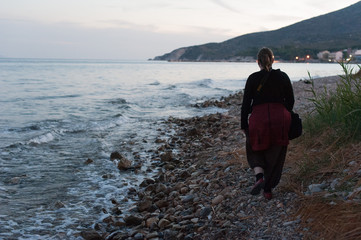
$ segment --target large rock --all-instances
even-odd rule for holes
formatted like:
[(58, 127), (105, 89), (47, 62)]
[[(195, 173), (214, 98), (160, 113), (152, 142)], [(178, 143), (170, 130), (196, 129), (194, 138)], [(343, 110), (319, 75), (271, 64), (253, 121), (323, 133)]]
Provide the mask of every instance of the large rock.
[(132, 163), (130, 160), (123, 158), (125, 159), (119, 160), (117, 167), (120, 170), (125, 170), (131, 167)]
[(116, 160), (117, 162), (117, 168), (120, 170), (124, 170), (128, 169), (132, 166), (132, 162), (131, 161), (127, 159), (122, 155), (118, 152), (113, 152), (110, 157), (110, 158), (112, 161)]
[(112, 161), (116, 159), (121, 159), (124, 157), (118, 152), (112, 152), (110, 156), (110, 160)]

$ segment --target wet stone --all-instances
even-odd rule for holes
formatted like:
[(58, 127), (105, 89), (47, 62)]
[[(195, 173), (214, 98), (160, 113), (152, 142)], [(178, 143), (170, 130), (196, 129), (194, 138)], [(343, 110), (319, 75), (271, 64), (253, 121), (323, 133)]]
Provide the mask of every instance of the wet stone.
[(102, 238), (100, 234), (94, 230), (90, 230), (86, 231), (82, 231), (80, 235), (86, 240), (102, 240)]
[(127, 216), (124, 219), (124, 220), (126, 224), (126, 225), (130, 226), (139, 225), (142, 223), (143, 219), (141, 216), (131, 215)]

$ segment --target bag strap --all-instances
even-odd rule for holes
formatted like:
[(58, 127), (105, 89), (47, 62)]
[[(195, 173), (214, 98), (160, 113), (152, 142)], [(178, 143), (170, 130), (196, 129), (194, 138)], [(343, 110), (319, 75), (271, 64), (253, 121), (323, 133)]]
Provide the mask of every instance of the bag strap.
[(268, 71), (267, 72), (263, 78), (262, 79), (260, 83), (257, 88), (257, 92), (259, 95), (262, 88), (266, 82), (269, 77), (270, 74), (272, 70)]

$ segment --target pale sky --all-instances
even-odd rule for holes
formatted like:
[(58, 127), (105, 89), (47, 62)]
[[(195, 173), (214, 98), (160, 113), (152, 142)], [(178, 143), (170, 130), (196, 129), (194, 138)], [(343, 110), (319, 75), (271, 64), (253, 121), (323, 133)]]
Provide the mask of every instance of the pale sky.
[(0, 0), (0, 57), (50, 58), (101, 59), (138, 59), (143, 60), (167, 53), (177, 48), (211, 42), (221, 42), (248, 33), (273, 30), (307, 19), (341, 9), (355, 3), (360, 0), (299, 0), (295, 1), (283, 0), (149, 0)]

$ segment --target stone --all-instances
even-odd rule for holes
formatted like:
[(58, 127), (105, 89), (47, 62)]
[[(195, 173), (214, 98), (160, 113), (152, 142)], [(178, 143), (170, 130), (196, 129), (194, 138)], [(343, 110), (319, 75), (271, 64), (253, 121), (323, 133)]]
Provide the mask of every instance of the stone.
[(57, 201), (54, 206), (56, 207), (54, 208), (60, 209), (61, 208), (65, 208), (65, 204), (60, 201)]
[(131, 167), (132, 163), (131, 161), (127, 159), (122, 155), (118, 152), (112, 152), (110, 156), (110, 160), (115, 161), (113, 160), (118, 160), (117, 166), (119, 170), (125, 170)]
[(147, 211), (150, 212), (154, 212), (159, 209), (158, 208), (155, 204), (154, 204), (153, 203)]
[(308, 186), (308, 190), (312, 193), (322, 192), (325, 187), (325, 184), (312, 184)]
[(175, 231), (170, 229), (166, 229), (164, 232), (164, 239), (175, 239), (178, 233), (178, 231)]
[(194, 197), (194, 195), (188, 195), (182, 198), (182, 202), (185, 203), (193, 201)]
[(147, 200), (139, 202), (137, 206), (138, 206), (139, 213), (140, 212), (142, 212), (148, 210), (152, 205), (152, 201)]
[(332, 190), (335, 190), (336, 187), (339, 183), (339, 179), (338, 178), (334, 179), (331, 183), (330, 186)]
[(21, 180), (21, 178), (19, 177), (13, 177), (13, 179), (12, 177), (10, 181), (11, 183), (12, 184), (19, 184)]
[(224, 199), (223, 195), (219, 195), (212, 200), (212, 205), (217, 205), (223, 201)]
[(150, 217), (152, 218), (148, 218), (145, 223), (148, 228), (150, 228), (154, 225), (157, 225), (159, 220), (159, 218), (157, 217)]
[(113, 179), (116, 177), (112, 174), (108, 174), (110, 173), (102, 175), (102, 178), (105, 179)]
[(101, 240), (103, 239), (99, 233), (94, 230), (85, 230), (87, 231), (83, 231), (79, 234), (85, 239), (83, 240)]
[(88, 165), (94, 162), (92, 159), (88, 158), (85, 162), (86, 165)]
[(105, 223), (114, 223), (115, 222), (113, 216), (109, 216), (103, 219), (104, 224)]
[(187, 187), (186, 186), (183, 182), (178, 182), (175, 186), (174, 188), (176, 191), (180, 191), (183, 187)]
[(169, 225), (170, 223), (170, 221), (166, 219), (165, 220), (164, 218), (160, 220), (158, 224), (159, 228), (163, 229)]
[(173, 158), (172, 152), (167, 152), (163, 154), (160, 156), (162, 162), (170, 162), (174, 159)]
[(147, 240), (148, 239), (154, 239), (159, 237), (159, 233), (157, 232), (152, 232), (150, 233), (149, 233), (145, 236)]
[(166, 140), (158, 138), (155, 140), (155, 143), (165, 143), (166, 141)]
[(123, 219), (120, 219), (116, 220), (113, 224), (114, 226), (119, 227), (125, 227), (126, 225), (125, 221)]
[(160, 200), (156, 202), (155, 201), (155, 205), (159, 208), (167, 207), (169, 204), (167, 200)]
[(143, 181), (139, 186), (142, 187), (146, 187), (147, 186), (155, 183), (155, 180), (153, 179), (148, 178), (144, 180)]
[(169, 190), (168, 189), (166, 185), (160, 183), (156, 186), (156, 190), (155, 188), (156, 193), (162, 192), (165, 193)]
[(134, 239), (137, 240), (143, 240), (144, 239), (144, 235), (142, 233), (138, 233), (134, 235)]
[(120, 170), (125, 170), (131, 167), (132, 163), (130, 160), (124, 158), (120, 160), (119, 161), (117, 167)]
[(188, 191), (188, 187), (184, 187), (180, 189), (180, 193), (182, 194), (186, 194)]
[(212, 208), (210, 207), (206, 207), (202, 208), (202, 209), (200, 213), (200, 217), (203, 218), (207, 218), (210, 213), (212, 212)]
[(184, 179), (188, 178), (192, 175), (186, 170), (185, 170), (181, 172), (180, 177)]
[(174, 170), (175, 168), (175, 166), (173, 164), (169, 163), (165, 165), (164, 164), (164, 168), (167, 170)]
[(166, 195), (164, 192), (160, 192), (156, 194), (153, 198), (153, 199), (158, 200), (163, 199), (167, 196)]
[(136, 226), (141, 224), (143, 220), (144, 219), (140, 216), (133, 215), (129, 215), (124, 218), (124, 220), (127, 226)]
[(118, 152), (112, 152), (110, 156), (110, 160), (112, 161), (116, 159), (121, 159), (124, 157)]
[(187, 130), (187, 135), (190, 136), (195, 136), (199, 134), (196, 128), (190, 128), (192, 129)]

